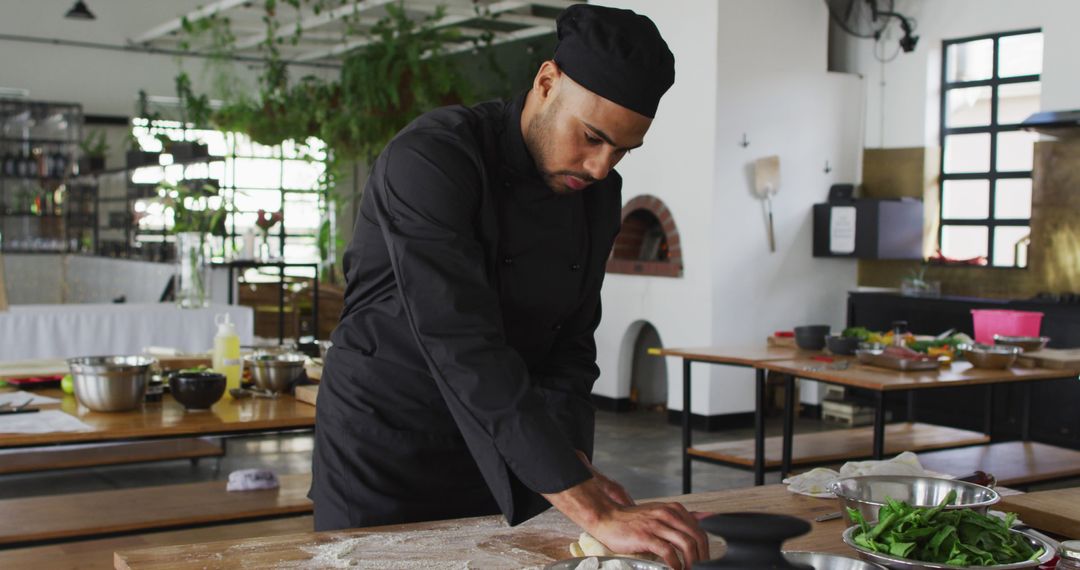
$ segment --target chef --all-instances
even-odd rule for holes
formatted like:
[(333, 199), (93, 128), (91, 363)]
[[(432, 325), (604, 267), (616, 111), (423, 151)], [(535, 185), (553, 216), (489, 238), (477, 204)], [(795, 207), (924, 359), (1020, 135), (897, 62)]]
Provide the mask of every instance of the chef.
[(414, 121), (388, 144), (373, 165), (343, 264), (346, 277), (345, 306), (326, 359), (318, 401), (312, 488), (316, 531), (502, 513), (512, 526), (554, 506), (614, 551), (655, 553), (674, 567), (707, 557), (707, 541), (692, 514), (676, 503), (636, 505), (622, 487), (592, 467), (594, 422), (590, 393), (599, 372), (593, 335), (601, 317), (600, 292), (607, 258), (620, 225), (621, 178), (612, 168), (642, 142), (662, 97), (674, 80), (674, 58), (652, 21), (631, 11), (575, 4), (558, 16), (558, 44), (553, 57), (538, 69), (530, 89), (512, 101), (435, 109)]

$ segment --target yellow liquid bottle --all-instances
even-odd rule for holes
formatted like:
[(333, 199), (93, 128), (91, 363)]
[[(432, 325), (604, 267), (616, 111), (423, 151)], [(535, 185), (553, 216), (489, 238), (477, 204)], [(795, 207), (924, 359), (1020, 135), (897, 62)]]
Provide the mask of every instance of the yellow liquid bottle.
[(228, 313), (222, 313), (215, 316), (215, 322), (219, 328), (214, 340), (214, 345), (212, 355), (212, 369), (226, 376), (226, 395), (231, 397), (229, 391), (235, 388), (240, 388), (242, 369), (242, 361), (240, 357), (240, 340), (235, 328), (235, 324), (231, 322)]

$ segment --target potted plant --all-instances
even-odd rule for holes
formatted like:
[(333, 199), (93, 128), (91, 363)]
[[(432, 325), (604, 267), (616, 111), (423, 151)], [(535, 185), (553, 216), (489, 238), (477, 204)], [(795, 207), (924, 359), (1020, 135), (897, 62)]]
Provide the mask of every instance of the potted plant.
[(80, 174), (92, 173), (101, 171), (105, 169), (105, 159), (109, 148), (105, 138), (105, 132), (98, 130), (91, 130), (85, 139), (78, 144), (83, 155), (79, 158), (79, 170)]

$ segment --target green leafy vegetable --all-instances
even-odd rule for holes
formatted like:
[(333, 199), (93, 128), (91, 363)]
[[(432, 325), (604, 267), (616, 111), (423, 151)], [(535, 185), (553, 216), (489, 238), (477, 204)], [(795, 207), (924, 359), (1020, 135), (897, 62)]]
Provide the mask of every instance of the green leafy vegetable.
[(863, 342), (867, 341), (871, 334), (870, 330), (864, 327), (851, 327), (844, 330), (841, 334), (841, 336), (849, 338), (856, 338)]
[(1042, 549), (1034, 550), (1020, 535), (1009, 530), (1016, 515), (1011, 513), (1004, 520), (966, 509), (946, 510), (946, 506), (955, 502), (956, 494), (953, 490), (934, 508), (914, 508), (904, 502), (888, 499), (879, 512), (879, 521), (871, 524), (856, 509), (847, 509), (850, 518), (859, 528), (853, 534), (853, 540), (859, 546), (872, 551), (913, 560), (963, 566), (990, 566), (1038, 559), (1044, 553)]

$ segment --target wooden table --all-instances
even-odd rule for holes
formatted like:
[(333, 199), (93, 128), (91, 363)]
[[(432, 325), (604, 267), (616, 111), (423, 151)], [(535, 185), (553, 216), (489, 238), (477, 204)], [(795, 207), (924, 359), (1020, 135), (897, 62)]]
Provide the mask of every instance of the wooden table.
[[(755, 452), (753, 463), (755, 486), (764, 484), (765, 462), (764, 412), (765, 406), (765, 370), (761, 367), (762, 363), (773, 360), (786, 360), (809, 354), (796, 348), (764, 345), (738, 347), (703, 347), (650, 349), (650, 354), (683, 358), (682, 466), (683, 482), (682, 489), (684, 493), (690, 493), (692, 485), (691, 461), (694, 457), (690, 452), (692, 447), (691, 414), (691, 364), (695, 362), (754, 368), (756, 373), (756, 388), (754, 426), (755, 430), (754, 447)], [(785, 395), (789, 406), (793, 406), (793, 394), (790, 389)]]
[[(1021, 440), (1028, 441), (1030, 413), (1029, 383), (1035, 381), (1077, 378), (1078, 371), (1064, 370), (1011, 368), (1002, 370), (979, 369), (966, 362), (954, 362), (937, 370), (902, 372), (858, 363), (852, 358), (838, 358), (836, 362), (844, 362), (848, 367), (841, 370), (822, 362), (805, 358), (764, 362), (761, 366), (767, 370), (785, 375), (787, 385), (793, 389), (794, 380), (800, 378), (871, 391), (874, 399), (875, 418), (872, 430), (873, 443), (872, 455), (873, 459), (882, 459), (885, 452), (885, 394), (895, 392), (908, 392), (908, 419), (913, 418), (913, 391), (964, 386), (987, 386), (983, 432), (987, 443), (992, 439), (992, 404), (990, 386), (997, 384), (1018, 383), (1024, 384), (1021, 429)], [(792, 463), (792, 410), (786, 408), (783, 438), (782, 473), (789, 473)], [(972, 443), (958, 441), (958, 446)]]
[(315, 420), (315, 407), (297, 401), (290, 395), (280, 395), (275, 399), (259, 398), (233, 399), (229, 397), (224, 398), (207, 411), (187, 411), (169, 395), (165, 395), (160, 403), (145, 403), (142, 408), (127, 412), (104, 413), (91, 411), (77, 403), (74, 397), (56, 389), (34, 391), (38, 394), (61, 399), (61, 403), (40, 406), (43, 410), (58, 409), (77, 418), (90, 426), (93, 430), (82, 432), (56, 432), (37, 434), (0, 434), (0, 449), (60, 444), (220, 435), (231, 435), (313, 428)]
[[(325, 566), (340, 567), (350, 558), (362, 560), (381, 568), (433, 568), (470, 567), (490, 569), (511, 568), (540, 568), (552, 562), (570, 557), (568, 546), (582, 531), (558, 511), (552, 510), (516, 527), (507, 527), (501, 516), (492, 516), (334, 532), (298, 534), (246, 540), (226, 540), (208, 543), (116, 552), (114, 567), (118, 570), (178, 570), (244, 568), (300, 567), (303, 560), (313, 567)], [(840, 510), (837, 499), (819, 499), (790, 493), (781, 484), (690, 495), (674, 498), (693, 510), (715, 512), (733, 512), (750, 511), (787, 514), (813, 521), (815, 516)], [(842, 543), (841, 534), (846, 526), (841, 519), (822, 523), (812, 522), (811, 533), (784, 543), (785, 550), (807, 550), (853, 555), (851, 549)], [(718, 558), (723, 552), (723, 545), (714, 539), (711, 545), (711, 555)]]
[[(783, 375), (785, 384), (783, 435), (771, 446), (780, 448), (778, 464), (783, 476), (789, 473), (793, 464), (794, 382), (800, 378), (872, 391), (875, 399), (875, 422), (871, 429), (845, 430), (845, 443), (825, 454), (805, 453), (798, 457), (800, 465), (870, 456), (880, 460), (885, 454), (885, 426), (884, 397), (886, 393), (950, 387), (1017, 383), (1077, 377), (1078, 371), (1016, 368), (1005, 370), (974, 369), (968, 362), (959, 362), (938, 370), (915, 372), (901, 372), (860, 364), (850, 357), (833, 357), (836, 362), (846, 362), (849, 368), (841, 370), (831, 369), (830, 364), (820, 360), (822, 353), (779, 347), (758, 345), (747, 347), (719, 347), (669, 348), (651, 351), (658, 355), (683, 358), (683, 492), (691, 492), (691, 460), (698, 460), (753, 468), (755, 485), (763, 485), (766, 468), (777, 466), (776, 460), (770, 460), (764, 430), (765, 391), (766, 373), (770, 371)], [(690, 365), (693, 361), (754, 368), (756, 373), (755, 410), (753, 446), (742, 442), (717, 444), (700, 449), (692, 448), (690, 424)], [(948, 435), (954, 446), (975, 445), (989, 442), (992, 420), (988, 398), (983, 433), (911, 423), (904, 425), (902, 431), (909, 436), (898, 443), (912, 443), (911, 450), (939, 449), (951, 446), (941, 438)], [(1025, 400), (1021, 439), (1028, 440), (1029, 401)], [(836, 436), (814, 434), (801, 437), (811, 446), (819, 438), (831, 439)], [(862, 438), (870, 441), (868, 452), (862, 451)], [(911, 416), (911, 401), (909, 397), (909, 420)]]

